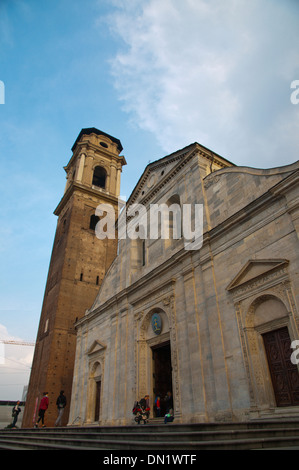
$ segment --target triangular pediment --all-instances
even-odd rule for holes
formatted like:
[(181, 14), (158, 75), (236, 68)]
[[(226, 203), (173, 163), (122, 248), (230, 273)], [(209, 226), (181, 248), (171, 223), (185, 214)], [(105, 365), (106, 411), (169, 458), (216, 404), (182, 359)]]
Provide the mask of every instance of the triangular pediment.
[(95, 340), (92, 344), (88, 351), (88, 355), (95, 354), (93, 353), (98, 353), (104, 351), (106, 349), (106, 345), (105, 345), (97, 340)]
[(149, 163), (143, 173), (133, 191), (128, 201), (128, 205), (138, 202), (148, 195), (154, 188), (160, 184), (163, 179), (167, 179), (167, 177), (176, 166), (193, 150), (193, 146), (188, 147), (180, 151), (163, 158), (153, 163)]
[(228, 286), (226, 290), (232, 290), (240, 286), (263, 276), (269, 273), (279, 269), (283, 267), (288, 264), (288, 260), (284, 259), (262, 259), (260, 260), (249, 260), (237, 275), (231, 282)]
[(185, 163), (195, 155), (199, 155), (209, 166), (216, 165), (218, 169), (233, 166), (233, 164), (219, 155), (200, 144), (196, 142), (187, 146), (182, 149), (177, 151), (158, 160), (148, 164), (133, 191), (127, 203), (128, 206), (134, 203), (147, 199), (151, 193), (155, 193), (176, 174), (178, 174), (184, 166)]

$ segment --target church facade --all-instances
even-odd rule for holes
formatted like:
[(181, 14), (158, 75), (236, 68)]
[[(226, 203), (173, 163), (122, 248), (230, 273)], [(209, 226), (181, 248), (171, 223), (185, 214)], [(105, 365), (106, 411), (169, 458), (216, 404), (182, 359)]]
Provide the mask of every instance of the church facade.
[(281, 168), (259, 169), (237, 166), (199, 144), (195, 143), (148, 165), (136, 185), (126, 205), (127, 215), (134, 204), (141, 204), (148, 215), (153, 204), (179, 207), (200, 205), (203, 209), (202, 239), (198, 249), (186, 249), (185, 239), (172, 237), (175, 219), (169, 218), (169, 238), (124, 237), (119, 240), (118, 253), (106, 274), (93, 304), (76, 323), (77, 339), (69, 420), (68, 425), (123, 425), (132, 423), (132, 408), (135, 401), (148, 394), (150, 398), (151, 416), (156, 417), (154, 401), (158, 394), (162, 399), (162, 415), (165, 411), (163, 397), (172, 392), (175, 423), (233, 421), (242, 421), (256, 418), (297, 415), (299, 411), (299, 377), (297, 363), (291, 360), (292, 342), (299, 339), (299, 162)]

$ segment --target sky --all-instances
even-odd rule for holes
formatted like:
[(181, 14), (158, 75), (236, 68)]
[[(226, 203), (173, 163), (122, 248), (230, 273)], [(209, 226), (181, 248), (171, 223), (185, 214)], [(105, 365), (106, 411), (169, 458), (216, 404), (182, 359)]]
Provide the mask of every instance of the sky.
[[(299, 78), (299, 1), (293, 0), (134, 0), (0, 0), (0, 340), (35, 341), (57, 220), (53, 213), (63, 194), (66, 180), (63, 168), (71, 158), (71, 148), (82, 128), (95, 127), (119, 139), (128, 165), (123, 168), (121, 194), (128, 198), (147, 164), (196, 141), (238, 165), (262, 168), (269, 168), (291, 164), (299, 159), (299, 105), (291, 101), (292, 83)], [(9, 346), (0, 343), (0, 400), (17, 399), (28, 380), (33, 351), (33, 347)]]

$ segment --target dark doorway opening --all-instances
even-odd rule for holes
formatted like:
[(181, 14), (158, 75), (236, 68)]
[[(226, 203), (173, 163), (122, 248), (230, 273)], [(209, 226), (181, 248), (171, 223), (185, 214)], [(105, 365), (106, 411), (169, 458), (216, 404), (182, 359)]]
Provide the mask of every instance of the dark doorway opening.
[[(160, 397), (161, 412), (160, 416), (164, 416), (166, 412), (166, 403), (165, 398), (168, 392), (172, 392), (172, 373), (171, 356), (171, 352), (170, 341), (159, 345), (152, 348), (153, 360), (153, 384), (154, 400), (158, 394)], [(156, 407), (154, 407), (154, 416), (158, 417)]]
[(96, 384), (96, 398), (95, 415), (95, 420), (96, 422), (100, 420), (100, 408), (101, 390), (101, 381), (97, 381)]
[(276, 402), (278, 407), (295, 406), (299, 406), (299, 377), (297, 365), (292, 364), (290, 359), (292, 353), (290, 336), (287, 327), (283, 327), (283, 328), (263, 334), (263, 338), (269, 366)]

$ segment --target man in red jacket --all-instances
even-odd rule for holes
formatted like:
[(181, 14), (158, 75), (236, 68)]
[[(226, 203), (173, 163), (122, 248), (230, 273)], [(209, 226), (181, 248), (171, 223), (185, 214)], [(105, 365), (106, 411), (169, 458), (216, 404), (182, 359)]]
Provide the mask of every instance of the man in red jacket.
[(45, 427), (44, 421), (44, 417), (45, 413), (48, 408), (49, 402), (48, 396), (48, 392), (44, 392), (43, 395), (43, 397), (40, 403), (39, 410), (39, 417), (36, 423), (35, 424), (36, 429), (38, 426), (39, 421), (42, 420), (42, 427)]

